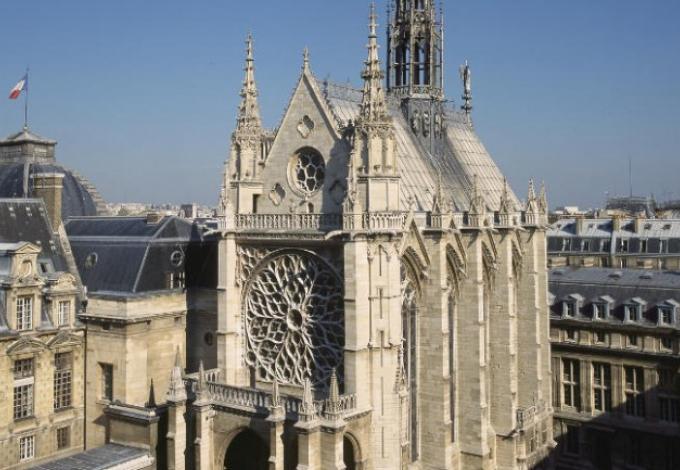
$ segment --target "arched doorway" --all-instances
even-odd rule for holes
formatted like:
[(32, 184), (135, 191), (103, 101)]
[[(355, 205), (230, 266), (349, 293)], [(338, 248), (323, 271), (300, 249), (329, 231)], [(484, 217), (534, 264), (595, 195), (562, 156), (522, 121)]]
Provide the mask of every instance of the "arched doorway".
[(355, 444), (351, 438), (345, 435), (343, 439), (343, 460), (346, 470), (358, 470), (357, 460), (358, 452), (355, 448)]
[(227, 450), (225, 460), (225, 470), (267, 470), (269, 451), (268, 447), (264, 441), (256, 434), (252, 431), (246, 429), (238, 434), (231, 442)]

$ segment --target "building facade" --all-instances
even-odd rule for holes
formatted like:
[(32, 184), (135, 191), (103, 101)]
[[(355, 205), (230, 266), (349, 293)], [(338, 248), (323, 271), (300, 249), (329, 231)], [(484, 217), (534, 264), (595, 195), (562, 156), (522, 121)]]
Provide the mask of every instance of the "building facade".
[(608, 218), (591, 218), (581, 217), (561, 219), (552, 224), (548, 232), (548, 255), (550, 267), (574, 266), (593, 267), (634, 268), (673, 270), (680, 270), (680, 220), (668, 219), (627, 218), (616, 216)]
[(623, 270), (596, 268), (560, 268), (551, 270), (550, 289), (552, 299), (551, 316), (551, 339), (553, 343), (553, 404), (555, 411), (555, 436), (559, 444), (556, 457), (559, 469), (591, 469), (604, 470), (638, 468), (665, 470), (680, 468), (680, 360), (678, 315), (680, 282), (679, 273), (627, 269)]
[(174, 370), (168, 393), (169, 468), (286, 469), (513, 469), (548, 468), (552, 437), (551, 378), (545, 245), (546, 199), (530, 185), (526, 204), (521, 206), (471, 126), (471, 68), (463, 66), (464, 104), (462, 111), (453, 110), (444, 100), (442, 51), (443, 25), (432, 0), (398, 2), (390, 17), (388, 86), (378, 57), (376, 15), (371, 13), (368, 52), (361, 90), (316, 79), (306, 50), (300, 76), (280, 126), (274, 132), (263, 129), (259, 112), (252, 43), (249, 38), (242, 99), (221, 191), (217, 295), (216, 366), (186, 377), (187, 394), (179, 368)]
[(0, 402), (0, 468), (26, 468), (46, 460), (75, 453), (83, 449), (84, 391), (84, 329), (76, 317), (82, 292), (78, 278), (69, 269), (67, 242), (59, 237), (58, 230), (52, 230), (49, 214), (44, 203), (36, 199), (0, 199)]

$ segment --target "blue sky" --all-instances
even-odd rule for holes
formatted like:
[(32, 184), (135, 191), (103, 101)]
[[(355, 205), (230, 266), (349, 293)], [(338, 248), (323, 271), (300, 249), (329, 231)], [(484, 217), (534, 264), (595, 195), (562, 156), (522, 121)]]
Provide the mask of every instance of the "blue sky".
[[(276, 127), (298, 77), (303, 46), (310, 47), (313, 71), (319, 76), (357, 84), (365, 53), (368, 0), (252, 0), (248, 2), (217, 0), (184, 1), (170, 0), (26, 0), (14, 3), (0, 30), (0, 86), (7, 95), (28, 64), (31, 68), (31, 127), (40, 134), (58, 140), (58, 160), (92, 179), (108, 201), (188, 202), (214, 203), (235, 117), (242, 77), (244, 38), (249, 30), (255, 36), (256, 70), (265, 125)], [(628, 158), (633, 160), (635, 193), (680, 200), (680, 3), (676, 0), (445, 0), (446, 30), (447, 96), (459, 100), (458, 65), (468, 58), (473, 68), (474, 119), (481, 138), (522, 198), (529, 176), (547, 182), (551, 205), (574, 204), (585, 206), (601, 205), (607, 191), (617, 195), (628, 191)], [(0, 135), (8, 135), (22, 126), (23, 104), (3, 98), (0, 102)], [(384, 28), (385, 0), (377, 2)]]

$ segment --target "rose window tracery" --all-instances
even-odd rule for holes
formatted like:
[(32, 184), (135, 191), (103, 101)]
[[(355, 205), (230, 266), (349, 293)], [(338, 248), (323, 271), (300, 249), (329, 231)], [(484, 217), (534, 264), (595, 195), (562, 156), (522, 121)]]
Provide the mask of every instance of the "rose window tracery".
[(325, 162), (322, 156), (314, 150), (310, 149), (304, 149), (297, 154), (291, 163), (291, 180), (297, 190), (306, 195), (311, 195), (320, 189), (324, 183), (325, 175)]
[(246, 290), (244, 316), (248, 365), (255, 369), (259, 379), (270, 381), (276, 379), (279, 383), (301, 385), (308, 376), (314, 384), (326, 385), (333, 368), (340, 369), (342, 364), (344, 341), (343, 295), (339, 277), (326, 262), (313, 254), (301, 251), (289, 251), (284, 253), (274, 254), (264, 259), (254, 271)]

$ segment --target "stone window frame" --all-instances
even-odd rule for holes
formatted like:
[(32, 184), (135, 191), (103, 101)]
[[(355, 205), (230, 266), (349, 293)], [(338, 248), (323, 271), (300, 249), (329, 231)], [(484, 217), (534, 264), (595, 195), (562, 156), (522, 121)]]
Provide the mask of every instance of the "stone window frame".
[(644, 418), (646, 415), (644, 378), (644, 368), (637, 366), (624, 366), (623, 377), (624, 379), (622, 384), (624, 391), (625, 414), (629, 416)]
[(56, 450), (63, 450), (69, 448), (71, 445), (71, 426), (64, 426), (56, 429)]
[(35, 412), (35, 370), (36, 362), (34, 356), (15, 359), (13, 366), (13, 374), (14, 378), (13, 385), (13, 418), (15, 421), (33, 417)]
[(16, 331), (29, 331), (33, 330), (34, 323), (35, 301), (35, 295), (31, 294), (27, 294), (23, 295), (18, 295), (15, 303)]
[(69, 298), (68, 300), (61, 299), (57, 301), (57, 326), (69, 326), (71, 322), (71, 318), (72, 302)]
[(23, 462), (31, 460), (35, 458), (35, 435), (33, 434), (20, 437), (18, 442), (19, 448), (19, 461)]
[(573, 358), (563, 357), (561, 360), (560, 391), (561, 399), (561, 406), (567, 408), (575, 409), (577, 410), (581, 408), (580, 399), (581, 382), (580, 379), (580, 360)]
[[(592, 394), (593, 410), (600, 413), (610, 412), (612, 409), (612, 382), (611, 365), (603, 362), (592, 362)], [(598, 397), (598, 391), (599, 393), (599, 400)]]
[[(113, 401), (114, 393), (114, 365), (111, 363), (107, 363), (99, 362), (99, 387), (100, 389), (98, 395), (99, 400), (109, 403)], [(106, 380), (108, 376), (111, 380)]]
[(54, 390), (54, 410), (57, 411), (71, 408), (72, 404), (73, 380), (73, 373), (74, 355), (72, 351), (63, 351), (55, 353), (54, 358), (54, 380), (53, 384)]
[(670, 299), (657, 305), (657, 324), (660, 326), (675, 326), (677, 322), (677, 311), (680, 304), (673, 299)]

